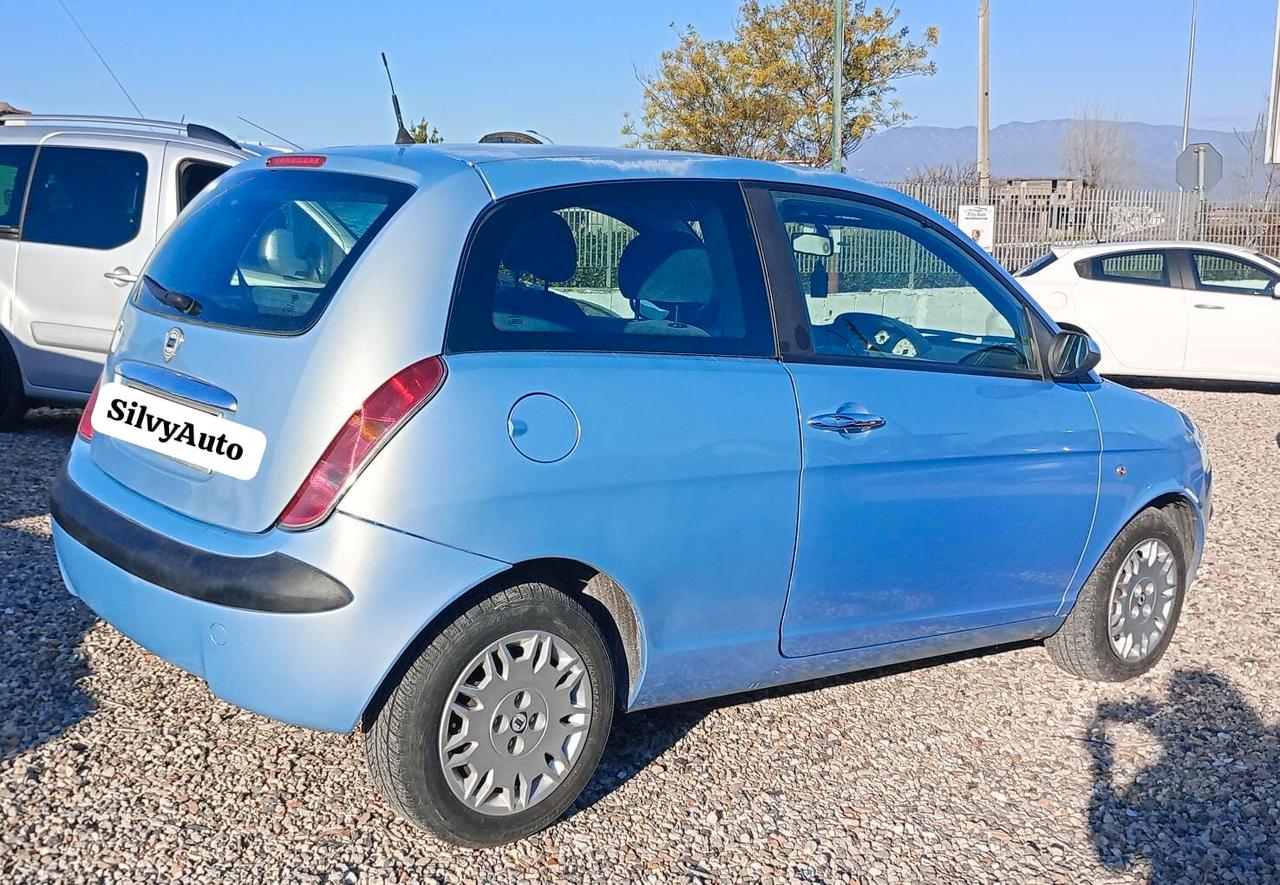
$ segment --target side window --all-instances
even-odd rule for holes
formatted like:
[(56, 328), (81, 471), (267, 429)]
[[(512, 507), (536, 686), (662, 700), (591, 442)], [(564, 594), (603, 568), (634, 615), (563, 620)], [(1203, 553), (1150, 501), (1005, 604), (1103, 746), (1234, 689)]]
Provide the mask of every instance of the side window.
[(448, 347), (451, 351), (500, 350), (554, 350), (619, 351), (770, 356), (775, 350), (757, 248), (736, 183), (684, 182), (629, 182), (552, 189), (507, 199), (483, 219), (473, 234), (449, 326)]
[(774, 193), (774, 200), (790, 241), (795, 273), (807, 307), (814, 353), (853, 360), (875, 360), (890, 364), (933, 363), (1027, 374), (1037, 367), (1026, 312), (1020, 301), (979, 262), (948, 238), (910, 217), (857, 201), (793, 193)]
[(1238, 258), (1216, 253), (1202, 252), (1192, 252), (1191, 257), (1199, 285), (1203, 289), (1251, 294), (1271, 293), (1278, 276), (1257, 265)]
[(178, 208), (180, 212), (196, 196), (206, 187), (231, 167), (224, 165), (199, 160), (192, 159), (184, 161), (180, 166), (178, 173)]
[(22, 233), (23, 241), (97, 249), (111, 249), (131, 241), (139, 232), (146, 188), (147, 160), (139, 153), (103, 149), (44, 147), (39, 152)]
[(1158, 285), (1169, 285), (1169, 280), (1165, 253), (1158, 251), (1147, 251), (1105, 256), (1093, 260), (1092, 278), (1117, 282)]
[(0, 146), (0, 233), (16, 231), (20, 222), (22, 205), (34, 152), (34, 147), (25, 145)]

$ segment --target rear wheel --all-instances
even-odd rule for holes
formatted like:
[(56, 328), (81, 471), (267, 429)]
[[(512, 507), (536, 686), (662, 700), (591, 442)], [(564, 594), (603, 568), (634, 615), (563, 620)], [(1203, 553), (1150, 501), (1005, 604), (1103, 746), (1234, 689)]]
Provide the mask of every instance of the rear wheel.
[(1187, 558), (1184, 540), (1171, 516), (1162, 510), (1150, 508), (1136, 516), (1110, 545), (1084, 587), (1062, 627), (1044, 643), (1051, 658), (1060, 668), (1080, 677), (1098, 681), (1122, 681), (1145, 673), (1157, 663), (1167, 648), (1179, 618), (1186, 590)]
[(7, 342), (0, 336), (0, 432), (18, 429), (22, 423), (29, 405), (25, 393), (18, 363)]
[(604, 638), (594, 620), (576, 600), (544, 584), (516, 585), (478, 603), (437, 634), (410, 665), (366, 727), (365, 750), (373, 780), (384, 797), (410, 821), (450, 841), (471, 846), (492, 846), (527, 836), (553, 823), (585, 788), (603, 752), (613, 717), (614, 679)]

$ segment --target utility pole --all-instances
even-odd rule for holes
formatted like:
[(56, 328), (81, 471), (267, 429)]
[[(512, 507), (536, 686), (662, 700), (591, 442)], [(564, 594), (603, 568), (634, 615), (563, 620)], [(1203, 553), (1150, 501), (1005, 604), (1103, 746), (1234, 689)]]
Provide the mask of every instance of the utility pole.
[(990, 204), (990, 158), (989, 135), (989, 0), (979, 0), (978, 9), (978, 96), (977, 125), (979, 204), (986, 205)]
[(833, 97), (831, 153), (832, 157), (832, 170), (838, 173), (842, 171), (842, 159), (843, 101), (842, 88), (844, 37), (844, 0), (834, 0), (833, 78)]
[(1192, 8), (1189, 43), (1182, 135), (1182, 149), (1185, 150), (1189, 141), (1189, 125), (1196, 40), (1198, 0), (1192, 0)]

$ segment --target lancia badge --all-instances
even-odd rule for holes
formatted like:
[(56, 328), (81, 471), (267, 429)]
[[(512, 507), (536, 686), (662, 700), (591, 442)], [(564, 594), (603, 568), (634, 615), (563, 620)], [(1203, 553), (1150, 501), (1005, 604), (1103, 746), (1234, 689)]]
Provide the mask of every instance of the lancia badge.
[(166, 363), (170, 362), (175, 356), (182, 345), (184, 341), (184, 334), (180, 328), (174, 327), (165, 336), (163, 347), (163, 358)]

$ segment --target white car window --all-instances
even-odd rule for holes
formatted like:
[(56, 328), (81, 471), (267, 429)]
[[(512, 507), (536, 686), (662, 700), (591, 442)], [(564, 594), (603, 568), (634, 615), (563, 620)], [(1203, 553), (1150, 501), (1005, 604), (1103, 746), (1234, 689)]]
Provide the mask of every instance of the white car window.
[(1201, 252), (1192, 252), (1192, 258), (1200, 288), (1247, 293), (1268, 293), (1276, 280), (1276, 276), (1257, 265), (1237, 258), (1217, 253)]
[(1165, 254), (1160, 251), (1137, 251), (1104, 256), (1094, 259), (1092, 276), (1096, 279), (1118, 282), (1157, 285), (1169, 285)]

